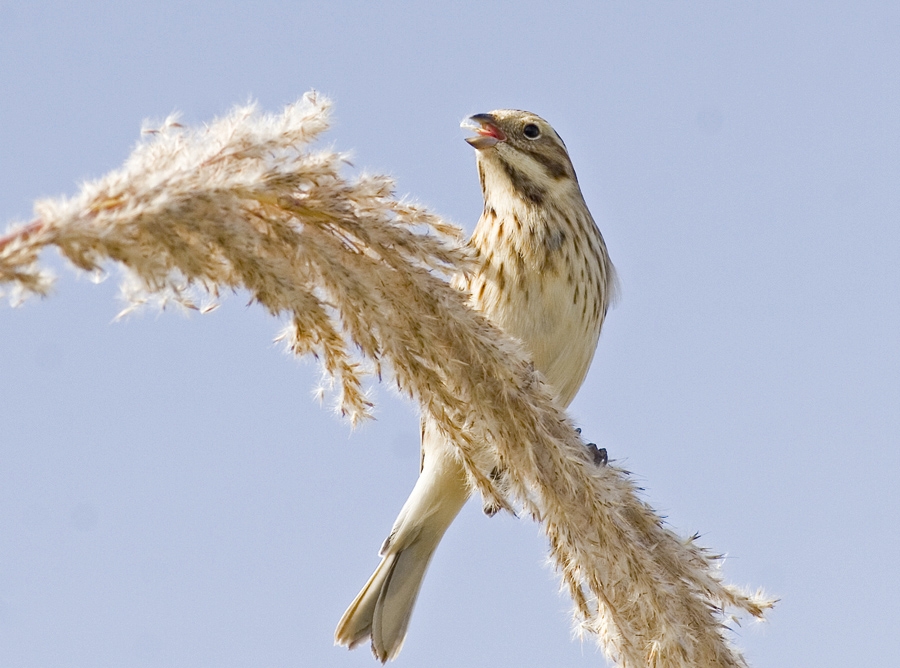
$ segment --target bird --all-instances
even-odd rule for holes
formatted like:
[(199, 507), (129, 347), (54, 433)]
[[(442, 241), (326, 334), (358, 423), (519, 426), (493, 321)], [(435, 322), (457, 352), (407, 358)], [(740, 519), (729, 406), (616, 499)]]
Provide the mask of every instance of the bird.
[[(594, 355), (603, 322), (617, 291), (616, 273), (603, 238), (585, 202), (565, 144), (550, 124), (538, 115), (523, 110), (503, 109), (469, 116), (461, 125), (475, 133), (465, 140), (473, 147), (485, 207), (468, 243), (476, 259), (476, 269), (458, 280), (458, 285), (468, 292), (471, 306), (480, 311), (508, 335), (519, 341), (564, 408), (568, 406), (583, 382)], [(397, 657), (404, 642), (413, 608), (431, 558), (445, 532), (474, 490), (453, 446), (426, 416), (422, 421), (420, 475), (380, 551), (381, 562), (341, 619), (335, 633), (335, 643), (353, 648), (370, 639), (375, 658), (384, 663)], [(489, 515), (498, 509), (485, 507)]]

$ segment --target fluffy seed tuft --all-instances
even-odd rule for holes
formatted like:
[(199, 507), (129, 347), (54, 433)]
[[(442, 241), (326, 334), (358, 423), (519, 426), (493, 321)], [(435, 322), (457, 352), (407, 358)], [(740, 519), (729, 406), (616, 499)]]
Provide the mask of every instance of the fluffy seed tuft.
[[(450, 284), (450, 277), (472, 267), (460, 230), (419, 206), (393, 198), (391, 179), (367, 174), (350, 181), (340, 174), (345, 155), (308, 147), (328, 126), (329, 100), (310, 93), (278, 114), (265, 115), (249, 104), (200, 129), (183, 128), (173, 117), (144, 137), (122, 168), (84, 186), (74, 198), (38, 201), (34, 223), (11, 228), (0, 240), (0, 280), (15, 301), (51, 290), (52, 278), (38, 263), (40, 250), (53, 244), (78, 268), (92, 273), (112, 260), (126, 268), (125, 296), (134, 306), (159, 297), (193, 308), (209, 309), (222, 291), (245, 290), (270, 313), (290, 319), (283, 340), (296, 355), (317, 355), (327, 376), (334, 379), (340, 409), (353, 423), (370, 415), (371, 404), (363, 390), (364, 359), (375, 372), (389, 368), (399, 389), (412, 396), (456, 446), (471, 478), (487, 501), (520, 508), (540, 521), (565, 588), (573, 598), (579, 630), (598, 637), (610, 658), (622, 667), (744, 666), (745, 662), (725, 635), (726, 609), (761, 617), (774, 601), (722, 584), (718, 557), (673, 533), (641, 498), (627, 472), (613, 465), (594, 466), (578, 434), (518, 345), (467, 305), (465, 295)], [(478, 463), (501, 460), (508, 470), (509, 488), (498, 489)]]

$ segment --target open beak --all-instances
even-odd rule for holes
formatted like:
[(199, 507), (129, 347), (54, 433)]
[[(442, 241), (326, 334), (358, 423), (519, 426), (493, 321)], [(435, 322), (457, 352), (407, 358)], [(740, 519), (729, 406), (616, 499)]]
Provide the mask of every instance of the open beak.
[(476, 136), (466, 138), (466, 141), (475, 148), (481, 150), (495, 146), (497, 143), (505, 141), (507, 138), (505, 134), (498, 126), (494, 117), (486, 113), (470, 116), (461, 123), (461, 127), (474, 131)]

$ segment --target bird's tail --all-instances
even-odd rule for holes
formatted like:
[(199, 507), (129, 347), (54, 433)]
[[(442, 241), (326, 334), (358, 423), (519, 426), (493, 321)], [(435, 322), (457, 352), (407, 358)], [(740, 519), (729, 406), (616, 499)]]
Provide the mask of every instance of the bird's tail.
[(336, 643), (352, 648), (363, 642), (371, 636), (373, 652), (380, 661), (385, 662), (396, 657), (402, 647), (413, 608), (426, 571), (438, 542), (419, 540), (399, 551), (388, 551), (371, 577), (344, 614), (338, 625), (335, 635)]
[(335, 632), (335, 643), (353, 648), (371, 637), (373, 653), (382, 662), (395, 658), (402, 647), (413, 608), (429, 563), (443, 535), (464, 504), (470, 493), (465, 471), (457, 460), (426, 439), (424, 443), (423, 469), (388, 538), (381, 549), (382, 560), (371, 577), (344, 614)]

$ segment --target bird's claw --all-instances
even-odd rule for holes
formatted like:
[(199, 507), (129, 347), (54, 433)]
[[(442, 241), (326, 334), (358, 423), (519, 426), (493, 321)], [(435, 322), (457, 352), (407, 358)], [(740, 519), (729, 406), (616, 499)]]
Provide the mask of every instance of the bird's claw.
[(483, 505), (483, 512), (486, 516), (490, 517), (494, 517), (502, 508), (498, 504), (485, 502)]
[(608, 456), (606, 448), (599, 448), (595, 443), (589, 443), (585, 445), (593, 457), (594, 464), (598, 466), (606, 466), (608, 462)]
[[(483, 513), (489, 517), (493, 517), (503, 509), (502, 505), (495, 499), (491, 500), (485, 500), (483, 503)], [(495, 466), (491, 471), (489, 477), (492, 483), (501, 487), (504, 483), (505, 471)]]
[[(589, 443), (585, 445), (592, 456), (594, 464), (598, 466), (606, 466), (608, 462), (608, 456), (606, 448), (600, 448), (594, 443)], [(582, 429), (576, 426), (575, 430), (579, 435), (582, 433)]]

